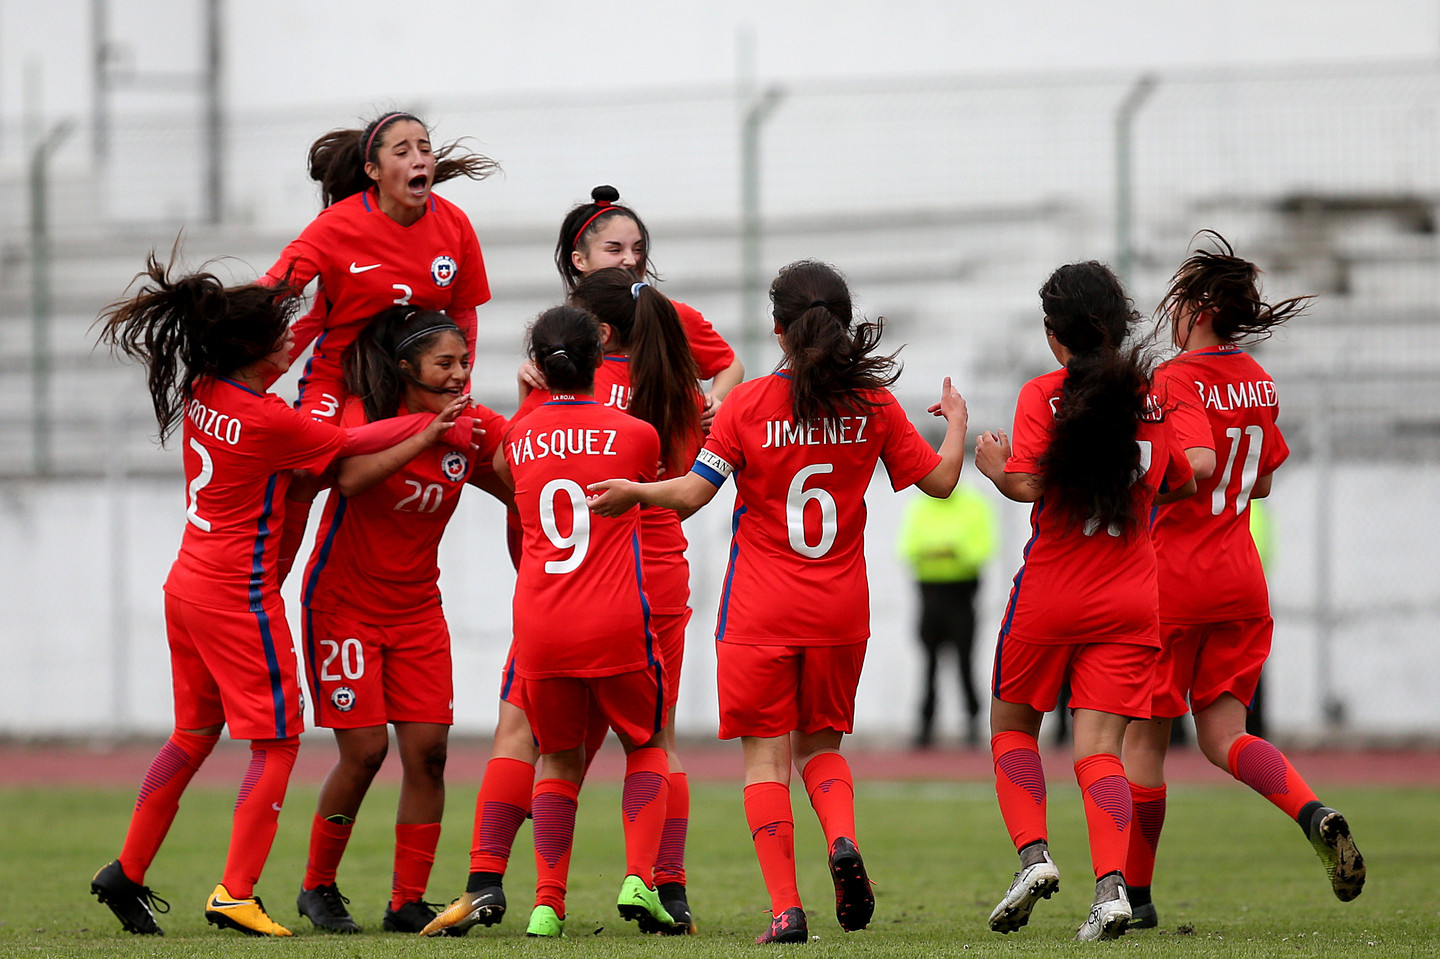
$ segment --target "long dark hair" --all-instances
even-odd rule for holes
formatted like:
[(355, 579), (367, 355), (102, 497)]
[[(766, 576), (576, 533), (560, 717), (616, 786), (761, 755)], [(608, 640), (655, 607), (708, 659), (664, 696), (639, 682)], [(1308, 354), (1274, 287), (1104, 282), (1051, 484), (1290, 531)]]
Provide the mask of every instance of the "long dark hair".
[(527, 353), (542, 372), (551, 392), (586, 393), (593, 391), (595, 369), (602, 355), (599, 322), (590, 312), (573, 306), (555, 306), (541, 313), (529, 329), (527, 335)]
[(170, 262), (162, 267), (153, 250), (147, 257), (145, 269), (131, 281), (142, 285), (132, 296), (111, 303), (100, 315), (100, 342), (146, 366), (150, 393), (162, 445), (178, 423), (199, 377), (228, 376), (273, 353), (282, 342), (297, 301), (288, 286), (268, 287), (252, 283), (228, 287), (215, 275), (203, 271), (172, 277), (178, 251), (172, 250)]
[(696, 384), (699, 372), (678, 315), (672, 302), (648, 283), (639, 283), (626, 271), (615, 267), (593, 271), (580, 279), (572, 295), (572, 302), (588, 310), (601, 322), (611, 325), (614, 344), (628, 351), (631, 391), (627, 411), (655, 427), (661, 439), (661, 460), (670, 475), (682, 472), (690, 464), (682, 462), (685, 453), (700, 436), (700, 412), (702, 398)]
[(650, 236), (644, 222), (631, 208), (619, 203), (619, 191), (612, 185), (600, 185), (591, 190), (591, 203), (578, 205), (569, 211), (562, 222), (555, 251), (555, 262), (565, 284), (567, 292), (574, 290), (582, 274), (572, 261), (571, 254), (578, 249), (588, 249), (588, 241), (603, 225), (618, 215), (627, 217), (635, 223), (641, 234), (645, 255), (644, 275), (653, 278), (657, 277), (652, 268), (649, 254)]
[[(366, 162), (379, 163), (379, 156), (385, 142), (385, 132), (393, 123), (410, 119), (428, 128), (422, 120), (408, 112), (391, 112), (375, 118), (362, 129), (336, 129), (325, 134), (312, 143), (308, 155), (309, 176), (321, 186), (322, 203), (327, 206), (354, 194), (362, 192), (375, 184), (365, 172)], [(432, 150), (435, 161), (434, 185), (460, 176), (481, 180), (500, 170), (499, 164), (489, 157), (460, 148), (460, 141), (452, 141)]]
[(1140, 421), (1147, 414), (1148, 382), (1144, 345), (1124, 346), (1130, 327), (1139, 317), (1116, 275), (1102, 263), (1090, 261), (1059, 267), (1040, 288), (1046, 330), (1071, 352), (1050, 443), (1040, 459), (1046, 500), (1072, 526), (1131, 534), (1142, 528), (1130, 488), (1140, 468), (1140, 450), (1136, 440)]
[(396, 415), (401, 406), (407, 384), (434, 391), (401, 365), (403, 360), (413, 370), (418, 370), (420, 357), (446, 332), (454, 332), (464, 340), (464, 336), (454, 321), (443, 312), (417, 309), (410, 306), (393, 306), (371, 318), (344, 357), (344, 370), (347, 389), (362, 401), (368, 422), (373, 422)]
[(806, 259), (783, 267), (769, 288), (773, 317), (783, 332), (784, 362), (791, 380), (792, 412), (797, 423), (847, 411), (858, 412), (877, 406), (877, 401), (861, 392), (889, 388), (901, 374), (895, 354), (873, 356), (883, 332), (883, 317), (874, 322), (856, 320), (849, 290), (841, 274), (828, 264)]
[(1259, 269), (1255, 264), (1235, 255), (1231, 244), (1215, 231), (1204, 230), (1191, 239), (1206, 238), (1218, 248), (1218, 253), (1198, 248), (1177, 269), (1157, 310), (1159, 325), (1179, 323), (1187, 307), (1200, 309), (1210, 313), (1213, 332), (1223, 341), (1253, 343), (1267, 338), (1275, 327), (1303, 311), (1314, 297), (1308, 295), (1289, 298), (1272, 305), (1262, 299), (1258, 286)]

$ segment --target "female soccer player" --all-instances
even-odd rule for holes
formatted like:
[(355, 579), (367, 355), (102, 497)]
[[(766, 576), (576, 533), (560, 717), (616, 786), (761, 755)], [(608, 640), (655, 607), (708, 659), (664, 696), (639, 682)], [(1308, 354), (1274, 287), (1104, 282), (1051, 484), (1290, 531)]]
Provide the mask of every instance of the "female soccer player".
[(251, 740), (252, 762), (238, 794), (226, 870), (206, 904), (207, 921), (254, 935), (288, 936), (292, 933), (269, 918), (254, 889), (273, 840), (302, 726), (294, 650), (276, 577), (276, 530), (283, 518), (284, 494), (293, 469), (321, 471), (341, 456), (380, 452), (423, 430), (431, 443), (443, 434), (469, 442), (472, 421), (457, 418), (468, 404), (463, 396), (444, 405), (440, 414), (404, 418), (349, 431), (312, 420), (265, 389), (290, 366), (289, 292), (255, 284), (228, 288), (208, 272), (172, 278), (151, 254), (139, 293), (113, 305), (102, 316), (102, 340), (145, 365), (162, 442), (182, 419), (188, 521), (178, 556), (165, 585), (167, 626), (174, 686), (176, 728), (149, 768), (119, 857), (95, 874), (90, 888), (131, 933), (161, 934), (150, 905), (169, 908), (143, 881), (176, 813), (180, 797), (228, 723), (231, 736)]
[(1128, 719), (1149, 716), (1150, 675), (1159, 647), (1154, 551), (1146, 528), (1150, 504), (1194, 492), (1190, 466), (1151, 399), (1138, 348), (1126, 350), (1122, 344), (1136, 317), (1120, 282), (1106, 266), (1092, 261), (1059, 267), (1040, 289), (1046, 337), (1061, 368), (1027, 382), (1017, 398), (1013, 442), (1003, 431), (982, 433), (977, 441), (976, 465), (1008, 499), (1032, 503), (1031, 532), (1000, 631), (992, 680), (991, 743), (1000, 808), (1021, 860), (1021, 870), (989, 918), (990, 929), (1006, 934), (1025, 925), (1037, 901), (1058, 889), (1059, 873), (1048, 853), (1044, 777), (1036, 740), (1043, 714), (1055, 708), (1062, 683), (1070, 681), (1076, 778), (1082, 791), (1096, 883), (1095, 903), (1077, 935), (1081, 940), (1110, 939), (1122, 934), (1131, 915), (1123, 875), (1132, 809), (1119, 754)]
[(784, 267), (770, 287), (776, 330), (786, 357), (776, 374), (737, 387), (722, 407), (691, 473), (653, 484), (612, 480), (593, 485), (592, 511), (612, 516), (636, 503), (692, 511), (710, 500), (732, 471), (738, 481), (734, 538), (716, 634), (721, 738), (742, 738), (746, 769), (745, 810), (771, 901), (772, 923), (758, 943), (804, 942), (809, 932), (796, 884), (789, 784), (791, 763), (800, 771), (825, 835), (840, 927), (848, 931), (863, 929), (873, 915), (874, 899), (857, 845), (851, 772), (839, 750), (843, 735), (853, 729), (854, 700), (869, 632), (868, 589), (863, 555), (864, 497), (878, 459), (884, 461), (895, 490), (913, 484), (932, 497), (948, 495), (960, 473), (967, 416), (965, 403), (946, 378), (940, 402), (930, 409), (947, 419), (947, 432), (938, 456), (919, 435), (886, 388), (897, 378), (892, 356), (874, 356), (882, 324), (856, 321), (846, 282), (832, 267), (810, 260)]
[[(336, 886), (336, 874), (362, 801), (388, 750), (387, 723), (394, 723), (403, 767), (390, 901), (382, 923), (387, 932), (419, 932), (435, 915), (423, 899), (438, 839), (444, 803), (443, 775), (453, 699), (450, 640), (437, 585), (439, 543), (466, 483), (488, 489), (508, 503), (511, 495), (495, 476), (490, 462), (499, 446), (506, 419), (482, 406), (471, 406), (465, 413), (486, 430), (480, 446), (451, 446), (422, 434), (382, 454), (347, 459), (337, 467), (334, 493), (328, 498), (304, 581), (304, 649), (316, 724), (334, 729), (340, 756), (323, 785), (312, 825), (309, 856), (296, 907), (317, 927), (345, 933), (360, 931)], [(472, 362), (463, 334), (453, 319), (437, 311), (394, 306), (366, 326), (347, 358), (348, 401), (341, 420), (344, 426), (383, 421), (404, 412), (437, 412), (464, 394)]]
[(1200, 495), (1161, 508), (1153, 528), (1158, 563), (1162, 652), (1156, 673), (1151, 721), (1132, 724), (1125, 737), (1125, 764), (1139, 827), (1131, 836), (1126, 871), (1135, 912), (1132, 927), (1150, 928), (1159, 923), (1149, 892), (1166, 803), (1164, 764), (1173, 719), (1193, 710), (1199, 747), (1210, 761), (1256, 791), (1295, 820), (1319, 854), (1338, 899), (1349, 902), (1361, 893), (1367, 870), (1343, 815), (1322, 804), (1281, 752), (1265, 740), (1245, 733), (1246, 718), (1271, 642), (1273, 627), (1265, 578), (1249, 528), (1250, 502), (1269, 493), (1273, 474), (1289, 453), (1277, 424), (1278, 396), (1273, 380), (1240, 346), (1268, 336), (1271, 329), (1302, 310), (1309, 297), (1291, 298), (1272, 305), (1261, 299), (1255, 265), (1237, 256), (1223, 237), (1210, 233), (1218, 252), (1198, 250), (1176, 271), (1160, 307), (1160, 317), (1180, 354), (1157, 369), (1156, 384), (1183, 446), (1205, 464), (1196, 468)]
[[(469, 220), (459, 208), (431, 192), (434, 185), (461, 175), (480, 180), (499, 169), (493, 160), (473, 153), (457, 153), (454, 142), (432, 151), (429, 129), (412, 113), (394, 112), (376, 118), (363, 129), (334, 130), (315, 141), (309, 151), (309, 175), (320, 184), (324, 209), (281, 254), (264, 279), (300, 290), (318, 276), (320, 285), (311, 312), (297, 324), (292, 360), (313, 340), (317, 341), (301, 382), (298, 407), (312, 417), (334, 424), (340, 415), (347, 394), (342, 367), (342, 355), (370, 319), (392, 304), (446, 312), (457, 322), (473, 355), (476, 338), (476, 307), (491, 298), (481, 250)], [(308, 477), (295, 482), (290, 495), (304, 506), (289, 507), (281, 557), (283, 582), (303, 538), (310, 503), (322, 484)]]
[[(516, 833), (528, 814), (537, 756), (523, 706), (523, 688), (507, 661), (491, 758), (487, 765), (476, 804), (470, 868), (466, 889), (430, 928), (433, 935), (441, 928), (467, 929), (479, 922), (489, 926), (501, 920), (506, 907), (502, 880)], [(613, 186), (603, 185), (592, 189), (592, 202), (571, 208), (562, 222), (554, 258), (568, 293), (573, 293), (584, 277), (598, 270), (620, 269), (634, 282), (653, 276), (648, 258), (649, 234), (641, 218), (630, 208), (618, 203), (619, 194)], [(733, 351), (699, 312), (683, 303), (670, 301), (683, 328), (697, 380), (710, 380), (700, 424), (706, 427), (729, 390), (744, 378), (743, 366)], [(666, 905), (684, 931), (696, 931), (687, 901), (684, 855), (689, 806), (688, 778), (678, 765), (672, 767), (666, 828), (658, 875)], [(545, 382), (536, 365), (528, 361), (520, 370), (522, 398), (532, 390), (545, 390)], [(681, 389), (672, 376), (658, 376), (653, 387), (668, 396)], [(684, 558), (676, 551), (669, 561), (670, 583), (677, 584)], [(667, 649), (677, 634), (683, 646), (684, 623), (665, 625)], [(607, 363), (600, 372), (600, 389), (621, 388), (619, 381), (607, 382), (607, 371), (621, 368)], [(678, 688), (679, 661), (677, 652), (672, 674), (672, 692)], [(590, 744), (597, 749), (605, 730), (597, 728)], [(647, 554), (654, 562), (660, 554), (647, 538)], [(666, 542), (676, 546), (677, 524)], [(609, 321), (613, 331), (625, 321)], [(684, 609), (684, 599), (671, 609)], [(529, 410), (526, 403), (516, 418)], [(677, 549), (685, 548), (682, 534)]]
[(514, 595), (515, 669), (525, 683), (525, 709), (540, 752), (540, 775), (532, 799), (537, 877), (536, 903), (526, 931), (531, 936), (561, 936), (565, 917), (565, 895), (576, 805), (585, 767), (585, 745), (592, 704), (619, 736), (627, 756), (622, 803), (627, 872), (617, 903), (621, 915), (647, 931), (661, 931), (675, 924), (660, 902), (652, 879), (666, 805), (668, 764), (660, 740), (668, 679), (658, 656), (640, 564), (639, 517), (635, 510), (611, 519), (592, 516), (586, 505), (585, 487), (611, 474), (653, 480), (661, 446), (655, 429), (638, 418), (597, 403), (593, 393), (595, 371), (602, 361), (599, 326), (592, 315), (572, 307), (557, 307), (543, 313), (530, 330), (528, 352), (549, 383), (551, 399), (507, 429), (496, 472), (512, 482), (525, 536)]

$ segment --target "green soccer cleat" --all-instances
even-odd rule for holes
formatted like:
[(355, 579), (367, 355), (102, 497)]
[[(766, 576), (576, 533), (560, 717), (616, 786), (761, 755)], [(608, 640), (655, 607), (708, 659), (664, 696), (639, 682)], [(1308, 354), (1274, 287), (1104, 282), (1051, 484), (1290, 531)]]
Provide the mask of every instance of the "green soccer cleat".
[(564, 919), (558, 916), (553, 908), (548, 906), (536, 906), (532, 912), (526, 931), (528, 937), (558, 938), (563, 936)]
[(205, 913), (206, 921), (221, 928), (231, 928), (251, 936), (288, 937), (294, 935), (289, 929), (276, 923), (268, 916), (260, 899), (256, 897), (237, 899), (231, 896), (223, 884), (218, 884), (207, 902)]
[(680, 927), (660, 902), (658, 891), (650, 887), (637, 875), (629, 875), (625, 879), (617, 901), (618, 911), (624, 920), (636, 922), (641, 931), (648, 934), (683, 934), (686, 930)]
[(1345, 817), (1334, 809), (1321, 806), (1311, 814), (1307, 835), (1323, 864), (1337, 898), (1347, 903), (1361, 894), (1366, 877), (1365, 861), (1354, 841)]

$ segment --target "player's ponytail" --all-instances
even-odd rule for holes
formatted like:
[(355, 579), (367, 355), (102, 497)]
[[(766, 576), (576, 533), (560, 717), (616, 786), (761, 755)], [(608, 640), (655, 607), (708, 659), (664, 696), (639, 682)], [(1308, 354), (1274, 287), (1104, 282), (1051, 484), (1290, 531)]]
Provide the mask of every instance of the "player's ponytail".
[(830, 265), (805, 259), (784, 267), (772, 283), (769, 292), (775, 321), (780, 330), (785, 356), (782, 362), (791, 380), (792, 413), (797, 423), (847, 412), (859, 412), (877, 404), (863, 392), (889, 388), (901, 375), (895, 354), (873, 356), (883, 332), (883, 318), (873, 322), (855, 320), (850, 293), (842, 276)]
[(589, 393), (593, 391), (595, 369), (602, 356), (599, 325), (595, 317), (585, 310), (571, 306), (557, 306), (544, 311), (530, 327), (527, 337), (527, 353), (540, 369), (552, 393)]
[(1040, 289), (1047, 331), (1071, 353), (1050, 443), (1040, 460), (1046, 500), (1067, 523), (1088, 530), (1116, 530), (1127, 536), (1142, 528), (1130, 488), (1140, 469), (1140, 451), (1135, 439), (1146, 408), (1148, 383), (1142, 346), (1124, 347), (1131, 324), (1139, 318), (1116, 275), (1103, 264), (1091, 261), (1059, 267)]
[[(339, 129), (328, 132), (312, 143), (308, 155), (308, 167), (310, 178), (320, 184), (323, 205), (327, 207), (347, 197), (364, 191), (374, 185), (365, 169), (367, 163), (379, 163), (380, 152), (385, 142), (385, 130), (399, 120), (411, 120), (425, 126), (424, 122), (413, 114), (404, 112), (391, 112), (373, 119), (362, 129)], [(480, 180), (500, 170), (497, 162), (480, 154), (460, 149), (460, 141), (453, 141), (434, 149), (435, 166), (434, 183), (438, 184), (459, 176)]]
[(99, 316), (101, 342), (144, 365), (162, 445), (177, 424), (198, 377), (229, 375), (270, 355), (282, 342), (295, 304), (294, 292), (284, 285), (269, 287), (252, 284), (228, 287), (215, 275), (203, 271), (181, 276), (171, 276), (178, 253), (173, 249), (170, 262), (161, 266), (153, 250), (147, 258), (145, 269), (134, 278), (142, 284), (132, 296), (111, 303)]
[(641, 234), (645, 257), (639, 273), (653, 279), (659, 278), (651, 268), (649, 256), (650, 238), (647, 227), (633, 209), (619, 203), (619, 191), (612, 185), (600, 185), (591, 190), (591, 203), (577, 205), (568, 212), (562, 222), (554, 254), (555, 263), (568, 292), (573, 291), (583, 274), (573, 262), (572, 254), (577, 250), (584, 254), (588, 253), (591, 238), (608, 222), (616, 216), (624, 216), (633, 221)]
[(628, 272), (617, 268), (606, 268), (581, 277), (574, 291), (571, 302), (590, 311), (599, 321), (611, 327), (611, 348), (628, 352), (631, 390), (627, 412), (653, 425), (661, 439), (661, 462), (671, 476), (683, 472), (691, 464), (683, 461), (700, 437), (700, 413), (703, 401), (696, 384), (699, 372), (674, 304), (647, 282), (636, 282)]
[(422, 383), (412, 371), (419, 369), (419, 357), (427, 351), (443, 333), (452, 332), (464, 338), (456, 323), (443, 312), (418, 309), (412, 306), (393, 306), (371, 318), (343, 358), (346, 386), (350, 393), (362, 401), (368, 423), (395, 416), (402, 406), (406, 385), (412, 385), (433, 392), (434, 388)]
[(1255, 264), (1235, 255), (1229, 242), (1216, 232), (1205, 229), (1195, 236), (1207, 238), (1218, 248), (1218, 253), (1199, 249), (1177, 269), (1157, 310), (1159, 325), (1169, 325), (1176, 343), (1183, 349), (1190, 330), (1201, 312), (1208, 313), (1214, 333), (1223, 343), (1253, 343), (1267, 338), (1275, 327), (1303, 311), (1313, 296), (1298, 296), (1271, 305), (1262, 299), (1258, 286), (1259, 269)]

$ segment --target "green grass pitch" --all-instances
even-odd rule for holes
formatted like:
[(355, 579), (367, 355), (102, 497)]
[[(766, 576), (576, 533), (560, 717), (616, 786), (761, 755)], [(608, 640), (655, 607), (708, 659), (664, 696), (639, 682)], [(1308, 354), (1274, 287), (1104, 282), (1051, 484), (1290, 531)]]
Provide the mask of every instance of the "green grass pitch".
[[(860, 783), (857, 800), (861, 847), (876, 889), (877, 909), (870, 930), (845, 935), (835, 923), (822, 837), (802, 792), (796, 789), (797, 857), (812, 939), (808, 946), (756, 947), (751, 940), (768, 925), (768, 904), (745, 824), (739, 786), (695, 783), (688, 858), (691, 900), (702, 935), (681, 939), (643, 937), (615, 913), (614, 898), (624, 875), (617, 786), (600, 782), (582, 792), (570, 883), (566, 939), (558, 942), (524, 938), (534, 879), (529, 826), (522, 827), (507, 885), (511, 909), (502, 925), (456, 940), (427, 940), (379, 932), (390, 877), (394, 787), (377, 787), (368, 798), (338, 879), (365, 934), (345, 937), (320, 934), (295, 918), (294, 897), (303, 869), (314, 787), (293, 787), (259, 891), (273, 917), (299, 933), (289, 941), (254, 940), (206, 926), (201, 909), (223, 866), (233, 792), (192, 789), (150, 875), (148, 882), (172, 904), (163, 939), (130, 937), (88, 891), (89, 876), (117, 853), (134, 796), (132, 789), (0, 789), (0, 956), (267, 956), (323, 957), (508, 955), (565, 957), (790, 955), (827, 956), (1067, 956), (1106, 950), (1129, 957), (1170, 956), (1440, 956), (1440, 843), (1440, 794), (1427, 789), (1326, 788), (1322, 798), (1345, 811), (1369, 866), (1369, 883), (1360, 899), (1344, 905), (1333, 898), (1319, 862), (1293, 822), (1243, 787), (1172, 787), (1155, 891), (1162, 929), (1131, 933), (1116, 943), (1084, 944), (1071, 941), (1093, 891), (1080, 800), (1072, 783), (1053, 783), (1049, 803), (1053, 853), (1062, 872), (1061, 892), (1039, 906), (1028, 928), (1004, 937), (988, 932), (985, 919), (1011, 878), (1016, 863), (988, 783)], [(442, 839), (429, 896), (448, 901), (464, 886), (475, 783), (452, 783)]]

